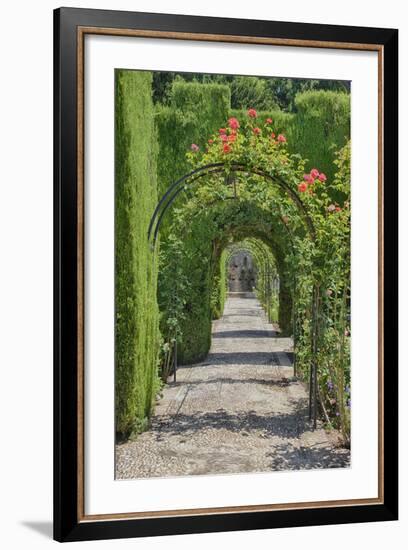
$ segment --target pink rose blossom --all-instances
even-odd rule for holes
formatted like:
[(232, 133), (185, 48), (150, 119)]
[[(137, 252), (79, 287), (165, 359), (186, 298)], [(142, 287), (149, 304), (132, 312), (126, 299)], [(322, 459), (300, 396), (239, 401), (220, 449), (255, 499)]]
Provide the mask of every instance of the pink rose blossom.
[(234, 117), (230, 117), (228, 121), (229, 127), (232, 129), (238, 129), (240, 126), (239, 121)]

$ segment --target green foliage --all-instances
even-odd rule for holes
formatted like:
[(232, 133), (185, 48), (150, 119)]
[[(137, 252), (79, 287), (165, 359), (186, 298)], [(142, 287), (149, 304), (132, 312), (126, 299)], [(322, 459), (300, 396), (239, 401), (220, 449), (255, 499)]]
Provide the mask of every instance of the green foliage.
[(201, 118), (199, 131), (195, 134), (202, 140), (205, 140), (205, 136), (209, 134), (223, 117), (228, 110), (230, 105), (230, 94), (227, 86), (220, 84), (213, 83), (204, 85), (195, 82), (191, 83), (187, 83), (182, 80), (176, 80), (173, 84), (171, 95), (171, 104), (174, 109), (180, 109), (194, 113)]
[[(312, 90), (298, 93), (294, 98), (295, 113), (288, 113), (275, 108), (263, 111), (257, 111), (256, 125), (262, 126), (267, 118), (272, 118), (274, 131), (277, 135), (282, 132), (288, 138), (288, 150), (292, 153), (300, 154), (306, 161), (304, 167), (308, 170), (318, 166), (332, 181), (336, 173), (335, 158), (336, 151), (345, 145), (350, 136), (350, 95), (344, 92), (338, 92), (327, 90)], [(246, 118), (246, 110), (232, 110), (231, 115), (241, 120)]]
[(158, 72), (154, 72), (153, 77), (153, 96), (155, 103), (169, 104), (172, 85), (175, 80), (182, 80), (188, 82), (194, 82), (202, 84), (216, 83), (228, 86), (231, 91), (231, 108), (236, 109), (246, 109), (250, 107), (269, 110), (277, 107), (288, 112), (295, 112), (295, 98), (297, 94), (307, 91), (320, 90), (350, 93), (350, 82), (333, 80), (299, 79), (276, 77), (251, 77), (228, 75)]
[(149, 220), (157, 201), (156, 164), (156, 138), (153, 123), (153, 110), (151, 98), (151, 73), (118, 70), (116, 74), (115, 135), (115, 296), (115, 399), (116, 431), (123, 435), (140, 431), (150, 413), (157, 383), (158, 315), (156, 296), (157, 267), (148, 245), (146, 237)]
[(309, 170), (316, 166), (327, 175), (329, 180), (332, 181), (336, 171), (334, 163), (336, 151), (345, 145), (350, 137), (350, 95), (346, 93), (321, 90), (317, 91), (309, 91), (298, 94), (295, 98), (295, 106), (296, 110), (295, 123), (288, 130), (288, 139), (291, 144), (291, 150), (298, 153), (307, 159), (306, 168)]
[(257, 77), (245, 76), (237, 76), (230, 82), (231, 92), (231, 103), (235, 109), (243, 109), (254, 108), (258, 110), (269, 110), (278, 108), (274, 95), (268, 84), (267, 79)]
[[(286, 255), (285, 293), (292, 294), (295, 301), (295, 346), (298, 374), (306, 380), (314, 358), (311, 346), (312, 330), (317, 336), (317, 358), (320, 402), (328, 423), (341, 429), (345, 442), (349, 436), (349, 367), (350, 363), (347, 319), (349, 314), (350, 266), (350, 248), (349, 244), (350, 224), (350, 149), (349, 142), (338, 154), (335, 163), (339, 172), (332, 181), (317, 169), (305, 174), (305, 162), (299, 154), (291, 154), (285, 135), (276, 135), (271, 120), (260, 121), (256, 113), (248, 112), (246, 118), (230, 120), (222, 132), (211, 137), (211, 144), (205, 152), (193, 151), (186, 154), (192, 166), (197, 167), (219, 162), (224, 163), (226, 175), (214, 175), (200, 182), (185, 208), (192, 212), (203, 210), (213, 204), (214, 198), (225, 203), (232, 190), (225, 179), (232, 182), (240, 198), (273, 214), (278, 203), (282, 225), (287, 228)], [(313, 314), (312, 289), (316, 290), (318, 305), (318, 315)], [(263, 304), (269, 284), (265, 283), (261, 296)], [(241, 171), (229, 173), (230, 167), (243, 166)], [(341, 205), (333, 200), (336, 195), (342, 198)], [(271, 314), (270, 296), (268, 296), (267, 311)], [(300, 195), (303, 207), (297, 208)], [(279, 310), (280, 320), (283, 314), (281, 306)], [(335, 397), (327, 392), (328, 387)]]
[[(292, 153), (300, 154), (306, 160), (305, 167), (308, 171), (317, 166), (332, 180), (337, 172), (334, 164), (336, 151), (345, 145), (350, 136), (350, 95), (344, 92), (338, 92), (327, 90), (311, 90), (298, 93), (294, 98), (295, 113), (288, 113), (275, 108), (257, 112), (256, 124), (261, 127), (267, 118), (272, 118), (274, 131), (277, 135), (282, 132), (288, 138), (288, 150)], [(232, 110), (231, 115), (241, 120), (246, 118), (246, 110)]]
[(175, 343), (182, 343), (183, 335), (183, 322), (186, 318), (185, 309), (188, 292), (190, 288), (190, 280), (186, 271), (185, 266), (187, 259), (183, 240), (179, 238), (176, 230), (169, 233), (166, 245), (168, 246), (162, 248), (160, 252), (159, 293), (159, 306), (162, 313), (161, 318), (161, 334), (165, 336), (162, 345), (162, 355), (160, 363), (161, 366), (160, 373), (164, 383), (173, 370), (176, 351)]
[(270, 91), (281, 109), (290, 112), (296, 112), (296, 97), (300, 94), (307, 91), (317, 91), (322, 90), (336, 92), (348, 93), (350, 90), (350, 83), (347, 81), (325, 80), (302, 79), (280, 78), (273, 77), (267, 79), (268, 86)]
[[(316, 244), (312, 247), (303, 240), (295, 238), (295, 247), (296, 253), (290, 260), (296, 274), (295, 304), (297, 313), (296, 324), (296, 356), (299, 373), (307, 380), (311, 358), (310, 340), (311, 336), (311, 293), (313, 284), (317, 284), (319, 289), (318, 307), (319, 313), (317, 326), (319, 398), (327, 423), (341, 429), (345, 441), (349, 442), (350, 428), (350, 245), (350, 142), (337, 153), (335, 163), (337, 170), (334, 180), (322, 187), (318, 196), (309, 205), (316, 229)], [(332, 201), (332, 196), (339, 196), (343, 199), (339, 204)]]
[(227, 275), (227, 260), (228, 254), (225, 248), (220, 255), (220, 260), (215, 262), (215, 265), (213, 277), (211, 299), (211, 311), (212, 319), (219, 319), (223, 314), (227, 293), (228, 286)]
[[(272, 123), (273, 129), (276, 134), (277, 135), (281, 133), (286, 134), (290, 129), (294, 123), (295, 115), (282, 111), (278, 108), (268, 110), (258, 110), (257, 113), (256, 124), (260, 126), (264, 125), (267, 118), (271, 118), (273, 122)], [(230, 116), (236, 117), (239, 120), (245, 120), (247, 117), (247, 109), (239, 110), (233, 108), (230, 112)]]
[[(312, 287), (318, 285), (320, 306), (318, 330), (319, 398), (329, 423), (341, 429), (346, 440), (349, 433), (350, 366), (349, 322), (349, 240), (350, 150), (348, 146), (350, 106), (348, 93), (305, 89), (313, 83), (280, 79), (253, 79), (248, 86), (241, 77), (213, 77), (209, 75), (172, 76), (164, 80), (155, 76), (155, 99), (164, 103), (151, 106), (151, 74), (118, 70), (116, 84), (116, 308), (116, 406), (117, 428), (120, 433), (138, 432), (145, 428), (155, 394), (160, 386), (156, 368), (159, 361), (162, 380), (166, 380), (174, 361), (174, 345), (177, 340), (179, 363), (194, 363), (204, 358), (210, 346), (212, 319), (222, 315), (227, 289), (227, 259), (234, 244), (246, 242), (254, 256), (258, 272), (265, 274), (265, 257), (274, 276), (280, 279), (279, 297), (268, 290), (270, 283), (258, 278), (257, 293), (271, 320), (279, 323), (285, 334), (294, 331), (298, 372), (306, 381), (311, 361)], [(160, 306), (160, 339), (156, 291), (157, 267), (147, 246), (147, 225), (157, 200), (157, 186), (161, 196), (171, 183), (195, 167), (219, 161), (225, 162), (225, 173), (205, 177), (175, 201), (160, 231), (160, 268), (157, 298)], [(316, 229), (314, 239), (290, 196), (287, 189), (299, 193)], [(315, 178), (306, 193), (299, 190), (304, 173), (315, 167), (327, 175), (327, 183)], [(233, 174), (228, 168), (235, 162), (241, 162), (255, 171), (262, 170), (266, 177), (250, 172)], [(239, 119), (240, 127), (233, 139), (227, 121), (230, 116)], [(230, 149), (226, 151), (219, 130), (226, 126)], [(256, 118), (248, 117), (247, 108), (258, 109)], [(283, 112), (276, 107), (277, 103), (283, 108), (290, 104), (293, 112)], [(277, 184), (278, 179), (286, 183), (286, 191)], [(198, 153), (191, 150), (191, 144), (197, 145)]]
[(206, 136), (214, 132), (227, 117), (230, 104), (230, 92), (228, 86), (216, 84), (200, 84), (195, 82), (189, 83), (182, 80), (174, 80), (169, 98), (169, 105), (158, 105), (156, 113), (156, 119), (159, 143), (158, 174), (160, 191), (164, 192), (171, 183), (186, 173), (188, 168), (185, 155), (193, 143), (202, 148), (206, 147)]
[[(173, 83), (169, 95), (168, 106), (157, 106), (156, 115), (159, 142), (158, 175), (161, 194), (165, 191), (172, 182), (190, 170), (186, 155), (193, 142), (201, 148), (205, 149), (207, 136), (216, 131), (228, 115), (230, 103), (230, 91), (228, 86), (215, 83), (203, 84), (176, 79)], [(172, 265), (173, 242), (183, 242), (183, 256), (178, 258), (177, 279), (186, 274), (188, 285), (183, 292), (184, 302), (182, 315), (177, 312), (178, 324), (183, 337), (179, 339), (178, 360), (182, 363), (190, 363), (202, 359), (208, 351), (211, 339), (211, 273), (212, 265), (208, 259), (211, 249), (211, 243), (205, 230), (185, 231), (190, 220), (181, 220), (177, 213), (177, 207), (170, 210), (165, 223), (161, 229), (161, 266)], [(160, 274), (158, 290), (159, 302), (163, 304), (175, 285), (175, 270), (165, 269)], [(167, 316), (174, 318), (174, 314), (161, 307), (162, 314), (161, 325), (164, 346), (171, 350), (173, 337), (168, 322)], [(176, 206), (181, 207), (185, 199), (182, 194)], [(166, 358), (161, 361), (162, 369), (166, 370)]]
[(189, 285), (185, 293), (185, 314), (180, 323), (183, 336), (179, 349), (179, 359), (181, 363), (190, 364), (204, 359), (210, 347), (211, 341), (211, 291), (213, 267), (211, 256), (212, 242), (210, 224), (202, 223), (203, 219), (192, 220), (187, 211), (180, 214), (177, 223), (179, 234), (183, 241), (184, 256), (183, 261), (183, 271), (187, 274)]

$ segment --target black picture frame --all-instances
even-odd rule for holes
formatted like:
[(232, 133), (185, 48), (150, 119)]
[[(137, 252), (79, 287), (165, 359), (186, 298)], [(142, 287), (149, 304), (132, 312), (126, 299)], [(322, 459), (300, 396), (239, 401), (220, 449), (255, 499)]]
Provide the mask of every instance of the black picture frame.
[[(398, 192), (397, 187), (398, 119), (398, 30), (390, 29), (264, 21), (68, 8), (61, 8), (54, 11), (54, 324), (54, 536), (57, 541), (70, 541), (273, 528), (282, 527), (396, 520), (398, 516), (398, 431), (397, 404), (398, 386), (397, 363), (398, 335), (397, 302)], [(383, 428), (383, 492), (381, 502), (368, 504), (311, 507), (298, 509), (218, 513), (161, 517), (81, 520), (79, 510), (81, 504), (78, 494), (83, 479), (79, 479), (78, 427), (80, 420), (77, 405), (81, 381), (77, 368), (82, 326), (78, 325), (77, 309), (81, 294), (77, 277), (80, 252), (78, 237), (78, 163), (83, 162), (78, 156), (79, 132), (77, 114), (78, 102), (78, 32), (79, 27), (94, 27), (115, 29), (119, 35), (121, 30), (130, 29), (208, 35), (227, 36), (252, 37), (330, 43), (379, 45), (383, 56), (383, 76), (382, 80), (383, 114), (382, 148), (383, 156), (383, 279), (383, 357), (387, 357), (387, 365), (383, 372), (383, 413), (381, 421)]]

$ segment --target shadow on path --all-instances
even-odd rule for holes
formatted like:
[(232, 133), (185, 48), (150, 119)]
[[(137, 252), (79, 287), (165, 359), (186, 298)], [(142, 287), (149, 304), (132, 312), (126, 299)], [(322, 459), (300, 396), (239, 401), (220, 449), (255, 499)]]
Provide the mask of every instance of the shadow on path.
[(267, 437), (277, 436), (283, 438), (297, 438), (304, 432), (310, 430), (310, 424), (306, 415), (306, 400), (302, 402), (297, 402), (294, 412), (283, 414), (260, 415), (254, 410), (233, 413), (222, 408), (212, 412), (199, 412), (187, 414), (181, 413), (174, 415), (156, 417), (151, 427), (152, 432), (156, 432), (158, 441), (166, 434), (177, 435), (192, 435), (197, 432), (207, 429), (218, 430), (225, 430), (235, 433), (239, 432), (260, 431)]
[(243, 338), (270, 338), (274, 337), (277, 333), (273, 330), (233, 330), (229, 331), (224, 331), (214, 332), (212, 339), (225, 338), (232, 338), (236, 339)]
[(349, 467), (349, 452), (345, 449), (341, 449), (319, 444), (311, 445), (307, 447), (303, 446), (297, 447), (288, 443), (275, 445), (273, 452), (267, 453), (267, 456), (272, 459), (270, 466), (272, 470), (310, 470), (318, 468), (342, 468)]
[(218, 364), (227, 365), (256, 365), (256, 366), (272, 364), (276, 365), (276, 352), (235, 352), (210, 352), (205, 360), (206, 361), (198, 365), (202, 366)]

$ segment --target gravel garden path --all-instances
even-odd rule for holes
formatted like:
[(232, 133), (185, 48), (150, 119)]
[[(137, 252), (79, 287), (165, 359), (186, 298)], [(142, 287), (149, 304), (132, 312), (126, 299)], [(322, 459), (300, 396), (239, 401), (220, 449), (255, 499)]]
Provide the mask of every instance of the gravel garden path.
[(293, 378), (292, 339), (280, 337), (274, 326), (268, 323), (262, 308), (252, 293), (229, 295), (222, 318), (214, 322), (211, 349), (205, 361), (197, 364), (178, 367), (176, 384), (170, 378), (155, 409), (149, 429), (134, 440), (116, 445), (116, 479), (235, 473), (346, 467), (350, 461), (350, 451), (339, 446), (339, 434), (335, 431), (327, 432), (319, 421), (317, 429), (313, 431), (307, 415), (307, 390), (303, 384)]

